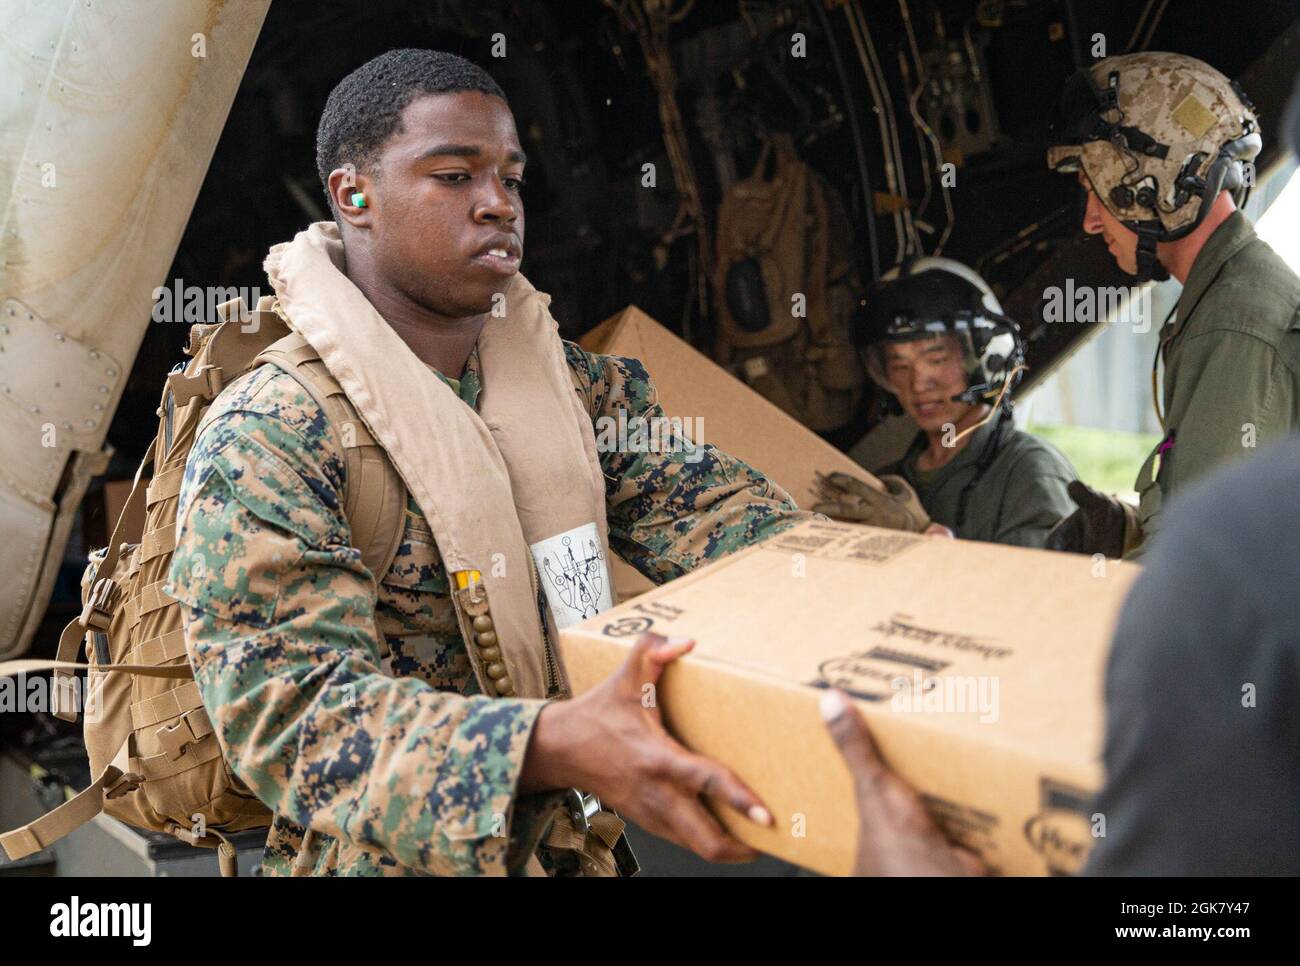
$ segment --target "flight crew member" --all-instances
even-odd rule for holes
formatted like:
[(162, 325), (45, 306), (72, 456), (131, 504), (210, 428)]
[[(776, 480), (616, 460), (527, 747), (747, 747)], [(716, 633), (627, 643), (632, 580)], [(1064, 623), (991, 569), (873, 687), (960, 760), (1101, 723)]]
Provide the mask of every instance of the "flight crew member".
[[(896, 475), (913, 489), (932, 522), (956, 537), (1030, 547), (1042, 547), (1052, 527), (1073, 508), (1066, 488), (1077, 475), (1068, 460), (1048, 442), (1014, 428), (1010, 394), (1022, 371), (1023, 354), (1017, 325), (1003, 314), (1000, 304), (983, 279), (963, 264), (947, 258), (927, 257), (909, 261), (885, 274), (868, 295), (855, 323), (855, 339), (859, 342), (869, 374), (920, 429), (902, 460), (881, 470), (886, 480)], [(834, 516), (833, 509), (819, 505), (815, 508)]]
[[(536, 639), (489, 641), (475, 615), (473, 654), (453, 599), (463, 571), (453, 572), (440, 533), (473, 530), (516, 512), (527, 539), (528, 514), (598, 495), (612, 547), (658, 583), (781, 531), (803, 519), (786, 493), (749, 466), (709, 446), (596, 452), (582, 420), (662, 415), (649, 374), (637, 360), (588, 353), (560, 339), (548, 314), (538, 330), (542, 352), (513, 368), (492, 366), (514, 339), (485, 344), (496, 298), (517, 291), (524, 233), (523, 154), (504, 93), (483, 70), (451, 53), (397, 49), (370, 61), (342, 80), (330, 95), (317, 131), (318, 170), (336, 216), (272, 250), (267, 269), (290, 324), (332, 326), (342, 358), (363, 317), (391, 327), (427, 370), (443, 427), (467, 427), (470, 444), (430, 428), (419, 444), (448, 451), (448, 496), (475, 518), (446, 520), (412, 496), (397, 557), (385, 573), (370, 574), (361, 563), (341, 508), (343, 453), (320, 408), (290, 374), (266, 365), (230, 383), (212, 404), (187, 462), (169, 590), (185, 607), (185, 635), (198, 686), (231, 768), (275, 814), (262, 869), (268, 874), (482, 874), (572, 870), (561, 851), (535, 848), (570, 788), (582, 789), (586, 805), (611, 809), (713, 861), (744, 861), (755, 854), (725, 833), (700, 796), (768, 825), (772, 818), (733, 773), (670, 739), (642, 690), (690, 643), (640, 644), (618, 673), (577, 699), (552, 701), (554, 687), (529, 695), (502, 673), (499, 653), (513, 647), (554, 654), (545, 612)], [(521, 441), (476, 412), (501, 403), (525, 376), (556, 390), (556, 429)], [(519, 480), (566, 446), (581, 486), (536, 484), (521, 497)], [(517, 578), (472, 570), (485, 584), (494, 614), (511, 587), (525, 587), (534, 622), (547, 608), (536, 585), (528, 592), (528, 565)], [(485, 480), (460, 465), (500, 469), (495, 447), (510, 474), (504, 502), (483, 508)], [(598, 595), (609, 574), (590, 571), (579, 590)], [(598, 527), (588, 523), (585, 538), (564, 545), (596, 551)], [(383, 370), (353, 375), (382, 392)], [(381, 644), (391, 650), (391, 674), (380, 670)], [(399, 438), (428, 426), (388, 426)]]
[(1107, 58), (1076, 74), (1064, 91), (1052, 123), (1048, 163), (1055, 171), (1076, 172), (1088, 195), (1083, 230), (1102, 236), (1120, 268), (1142, 282), (1174, 276), (1184, 285), (1174, 313), (1161, 330), (1155, 366), (1164, 365), (1163, 393), (1154, 401), (1164, 434), (1138, 474), (1139, 509), (1077, 483), (1071, 491), (1079, 507), (1050, 539), (1049, 548), (1119, 557), (1139, 554), (1157, 530), (1163, 505), (1206, 472), (1300, 427), (1300, 280), (1256, 233), (1240, 209), (1249, 186), (1244, 167), (1263, 145), (1253, 107), (1238, 86), (1204, 62), (1176, 53), (1146, 52)]
[[(1300, 619), (1292, 602), (1300, 571), (1293, 538), (1300, 529), (1300, 437), (1293, 435), (1248, 464), (1212, 473), (1173, 508), (1166, 528), (1125, 603), (1111, 648), (1106, 683), (1105, 784), (1093, 807), (1107, 816), (1108, 834), (1096, 841), (1083, 872), (1087, 875), (1300, 875), (1300, 851), (1278, 845), (1300, 842), (1300, 811), (1277, 804), (1294, 802), (1300, 793), (1300, 723), (1293, 684), (1300, 668)], [(967, 875), (985, 871), (976, 855), (951, 843), (930, 817), (919, 795), (882, 763), (867, 725), (841, 692), (830, 691), (823, 700), (822, 713), (852, 775), (860, 814), (855, 871), (863, 875)], [(1297, 82), (1286, 116), (1288, 144), (1300, 152), (1300, 86)], [(1244, 683), (1270, 699), (1246, 701)]]

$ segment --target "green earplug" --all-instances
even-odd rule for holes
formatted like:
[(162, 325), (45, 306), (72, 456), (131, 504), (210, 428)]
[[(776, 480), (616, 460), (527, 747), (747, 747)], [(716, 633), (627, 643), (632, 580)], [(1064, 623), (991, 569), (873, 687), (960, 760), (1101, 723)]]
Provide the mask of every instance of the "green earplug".
[(364, 194), (360, 192), (354, 192), (351, 197), (351, 203), (357, 207), (365, 207), (367, 206)]

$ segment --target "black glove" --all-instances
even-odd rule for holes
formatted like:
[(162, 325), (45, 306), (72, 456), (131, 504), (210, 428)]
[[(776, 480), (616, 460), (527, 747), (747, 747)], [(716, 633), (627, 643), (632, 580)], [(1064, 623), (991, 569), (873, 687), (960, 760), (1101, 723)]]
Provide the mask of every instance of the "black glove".
[(1101, 493), (1077, 479), (1068, 484), (1067, 492), (1079, 509), (1058, 523), (1049, 534), (1045, 545), (1046, 549), (1092, 555), (1098, 553), (1112, 559), (1122, 557), (1126, 549), (1126, 535), (1133, 512), (1122, 501)]

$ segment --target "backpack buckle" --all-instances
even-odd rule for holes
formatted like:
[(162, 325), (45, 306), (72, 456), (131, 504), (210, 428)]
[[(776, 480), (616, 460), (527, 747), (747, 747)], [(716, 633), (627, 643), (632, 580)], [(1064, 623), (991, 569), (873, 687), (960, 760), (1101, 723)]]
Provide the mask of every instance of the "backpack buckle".
[(95, 580), (78, 620), (84, 628), (107, 632), (109, 628), (121, 594), (121, 589), (115, 579), (106, 577)]
[(223, 387), (223, 371), (221, 367), (205, 364), (191, 375), (182, 371), (170, 373), (166, 378), (176, 406), (187, 406), (195, 396), (203, 398), (205, 402), (209, 402), (217, 396)]
[(127, 772), (121, 774), (114, 782), (104, 788), (105, 798), (114, 799), (134, 791), (143, 783), (143, 776), (137, 773)]
[(197, 733), (191, 720), (191, 716), (201, 709), (194, 709), (181, 716), (174, 724), (163, 726), (155, 731), (154, 736), (167, 755), (169, 761), (177, 761), (188, 751), (192, 743), (199, 741), (203, 736)]
[(579, 833), (585, 835), (591, 830), (590, 820), (602, 809), (600, 801), (594, 794), (587, 794), (576, 788), (568, 788), (565, 793), (565, 806), (573, 826)]

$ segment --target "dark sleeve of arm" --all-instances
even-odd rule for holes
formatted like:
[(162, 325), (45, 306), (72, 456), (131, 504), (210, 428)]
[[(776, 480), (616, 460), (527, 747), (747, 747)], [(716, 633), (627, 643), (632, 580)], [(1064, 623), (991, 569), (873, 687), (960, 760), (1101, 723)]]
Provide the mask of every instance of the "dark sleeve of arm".
[(1300, 717), (1296, 712), (1300, 678), (1294, 609), (1294, 586), (1288, 601), (1264, 590), (1266, 572), (1279, 569), (1261, 549), (1276, 545), (1274, 512), (1235, 517), (1229, 503), (1242, 488), (1217, 485), (1211, 490), (1172, 512), (1168, 527), (1124, 606), (1108, 667), (1106, 689), (1105, 785), (1095, 807), (1105, 819), (1105, 835), (1096, 841), (1086, 871), (1096, 875), (1222, 875), (1297, 874), (1300, 837)]
[[(658, 584), (789, 528), (812, 514), (798, 510), (788, 494), (758, 471), (706, 443), (694, 445), (684, 427), (666, 420), (650, 376), (638, 360), (590, 353), (566, 343), (570, 365), (592, 415), (602, 468), (606, 478), (606, 496), (611, 548), (646, 576)], [(708, 414), (697, 414), (707, 422)]]

